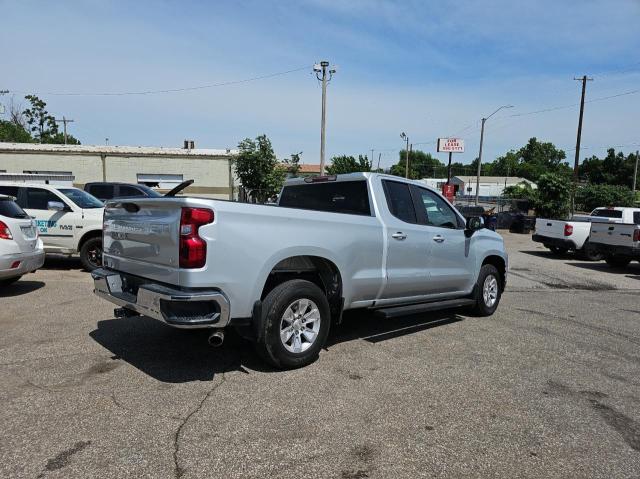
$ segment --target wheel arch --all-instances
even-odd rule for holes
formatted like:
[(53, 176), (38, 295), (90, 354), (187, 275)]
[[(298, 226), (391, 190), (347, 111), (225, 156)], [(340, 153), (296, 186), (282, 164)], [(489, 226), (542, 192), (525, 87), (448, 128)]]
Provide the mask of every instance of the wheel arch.
[(505, 258), (499, 255), (495, 254), (490, 254), (484, 258), (481, 264), (481, 267), (487, 264), (491, 264), (497, 269), (500, 274), (501, 278), (501, 285), (503, 291), (506, 284), (506, 275), (507, 271), (506, 266), (507, 264)]
[(327, 257), (310, 254), (303, 254), (286, 257), (276, 262), (268, 273), (266, 278), (262, 283), (260, 294), (261, 302), (276, 286), (293, 279), (305, 279), (314, 283), (325, 293), (331, 309), (332, 319), (339, 322), (341, 318), (343, 303), (343, 277), (337, 264)]
[(79, 253), (82, 247), (89, 239), (98, 238), (102, 238), (102, 230), (100, 229), (94, 229), (96, 230), (91, 230), (83, 233), (83, 234), (78, 243), (77, 248), (77, 250)]

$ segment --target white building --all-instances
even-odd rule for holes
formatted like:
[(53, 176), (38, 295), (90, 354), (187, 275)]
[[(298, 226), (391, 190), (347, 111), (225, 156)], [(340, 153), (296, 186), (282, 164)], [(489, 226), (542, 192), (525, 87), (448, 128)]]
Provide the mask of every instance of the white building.
[(0, 172), (14, 175), (31, 174), (72, 177), (74, 185), (81, 188), (88, 182), (103, 181), (147, 184), (160, 190), (168, 190), (185, 180), (194, 179), (194, 184), (186, 189), (186, 193), (223, 199), (233, 199), (237, 191), (232, 170), (232, 160), (238, 151), (227, 149), (192, 149), (144, 147), (36, 144), (0, 143)]
[[(484, 197), (498, 197), (502, 195), (504, 190), (507, 186), (513, 186), (522, 183), (530, 184), (532, 188), (536, 189), (537, 185), (529, 180), (519, 177), (491, 176), (481, 176), (479, 186), (479, 196)], [(457, 196), (476, 196), (477, 176), (454, 176), (451, 181), (454, 185)]]

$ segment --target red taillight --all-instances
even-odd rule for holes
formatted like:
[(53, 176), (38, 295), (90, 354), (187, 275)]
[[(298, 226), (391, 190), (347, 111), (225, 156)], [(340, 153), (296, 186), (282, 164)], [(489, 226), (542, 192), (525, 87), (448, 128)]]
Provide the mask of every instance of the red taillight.
[(199, 237), (198, 232), (199, 227), (214, 222), (214, 211), (202, 208), (182, 208), (180, 227), (180, 242), (179, 249), (180, 253), (179, 262), (180, 268), (202, 268), (206, 263), (206, 241)]
[(11, 264), (10, 269), (15, 269), (19, 267), (21, 263), (21, 261), (15, 261)]
[(633, 241), (636, 242), (640, 241), (640, 229), (636, 228), (634, 231), (633, 236)]
[(572, 235), (573, 231), (573, 226), (569, 224), (565, 224), (564, 229), (564, 236), (568, 236)]
[(0, 221), (0, 239), (13, 239), (10, 229), (8, 227), (4, 222)]

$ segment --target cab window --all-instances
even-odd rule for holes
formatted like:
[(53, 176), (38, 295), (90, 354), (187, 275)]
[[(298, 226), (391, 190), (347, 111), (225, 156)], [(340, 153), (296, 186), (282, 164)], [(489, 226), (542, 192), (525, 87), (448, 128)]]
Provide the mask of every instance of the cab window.
[(419, 212), (419, 216), (423, 216), (423, 220), (426, 225), (444, 228), (456, 229), (461, 226), (458, 215), (454, 211), (452, 207), (443, 199), (438, 195), (428, 190), (417, 187), (412, 187), (416, 198), (416, 207)]
[(27, 188), (24, 208), (28, 209), (43, 210), (47, 210), (47, 204), (51, 201), (65, 203), (56, 195), (48, 190), (36, 188)]
[(145, 196), (144, 192), (143, 192), (139, 189), (138, 188), (126, 185), (120, 185), (119, 188), (119, 197), (141, 197)]
[(415, 224), (417, 223), (416, 211), (408, 184), (387, 180), (383, 180), (383, 185), (388, 206), (392, 215), (405, 222)]

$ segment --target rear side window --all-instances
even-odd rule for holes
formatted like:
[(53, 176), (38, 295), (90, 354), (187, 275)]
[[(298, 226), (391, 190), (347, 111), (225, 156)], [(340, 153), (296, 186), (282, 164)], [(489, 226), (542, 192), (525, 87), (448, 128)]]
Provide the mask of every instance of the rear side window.
[(616, 218), (622, 218), (622, 211), (620, 210), (606, 209), (597, 209), (592, 212), (591, 216), (597, 217)]
[(279, 206), (338, 213), (371, 216), (371, 212), (366, 181), (346, 181), (338, 182), (315, 183), (300, 185), (285, 186), (280, 197)]
[(636, 225), (640, 225), (640, 212), (634, 212), (633, 216), (633, 220)]
[(413, 202), (408, 184), (385, 180), (383, 182), (388, 206), (392, 214), (392, 215), (405, 222), (414, 224), (417, 223), (415, 207)]
[(120, 185), (119, 190), (119, 196), (122, 197), (141, 197), (146, 195), (142, 192), (142, 191), (135, 187), (124, 185)]
[(27, 218), (29, 217), (13, 200), (5, 199), (0, 198), (0, 216), (11, 218)]
[(13, 196), (11, 197), (17, 198), (18, 196), (19, 187), (13, 186), (0, 186), (0, 194), (8, 196)]
[(27, 188), (26, 193), (26, 204), (24, 207), (29, 209), (44, 210), (48, 210), (47, 205), (49, 201), (64, 203), (58, 196), (51, 192), (47, 190), (36, 188)]
[(93, 185), (89, 185), (88, 192), (99, 199), (104, 200), (112, 199), (114, 196), (114, 185), (107, 185), (95, 184)]

